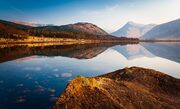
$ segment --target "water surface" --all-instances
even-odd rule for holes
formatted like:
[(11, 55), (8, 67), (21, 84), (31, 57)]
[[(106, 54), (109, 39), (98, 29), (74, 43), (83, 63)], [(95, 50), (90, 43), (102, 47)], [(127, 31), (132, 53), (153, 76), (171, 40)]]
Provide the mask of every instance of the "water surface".
[(28, 44), (30, 45), (8, 45), (10, 46), (1, 45), (0, 48), (0, 108), (5, 108), (10, 109), (14, 108), (21, 109), (50, 109), (63, 91), (68, 82), (75, 77), (79, 75), (86, 76), (95, 76), (110, 72), (127, 67), (136, 66), (153, 69), (163, 72), (176, 78), (180, 78), (180, 43), (142, 43), (136, 44), (114, 43), (102, 43), (104, 44), (99, 44), (59, 45), (58, 44), (54, 45)]

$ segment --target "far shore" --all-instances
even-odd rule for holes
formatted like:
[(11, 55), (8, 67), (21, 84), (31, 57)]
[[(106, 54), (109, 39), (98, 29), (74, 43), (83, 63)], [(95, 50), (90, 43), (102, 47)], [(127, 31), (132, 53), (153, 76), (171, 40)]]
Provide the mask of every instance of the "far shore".
[(66, 43), (70, 43), (77, 44), (75, 43), (79, 44), (78, 43), (82, 44), (85, 43), (83, 44), (90, 43), (100, 43), (104, 42), (102, 43), (107, 42), (139, 42), (139, 40), (107, 40), (103, 39), (105, 40), (91, 39), (81, 39), (65, 38), (57, 38), (41, 37), (30, 36), (25, 39), (10, 39), (0, 38), (0, 44), (23, 44), (32, 43), (30, 44), (35, 43), (63, 43), (61, 44)]
[(97, 40), (83, 39), (79, 39), (63, 38), (55, 38), (39, 37), (30, 37), (32, 36), (28, 37), (27, 39), (4, 39), (0, 38), (0, 44), (27, 44), (42, 43), (54, 43), (69, 44), (79, 44), (94, 43), (102, 43), (111, 42), (111, 43), (115, 42), (118, 43), (116, 42), (131, 43), (147, 42), (180, 42), (180, 40)]
[(115, 42), (114, 43), (120, 42), (129, 43), (133, 42), (131, 43), (136, 43), (137, 41), (137, 43), (140, 41), (136, 40), (91, 40), (77, 39), (79, 40), (73, 39), (69, 40), (68, 38), (68, 40), (64, 40), (50, 41), (19, 41), (21, 40), (15, 41), (0, 41), (0, 44), (26, 44), (31, 43), (29, 44), (38, 43), (63, 43), (61, 44), (65, 43), (63, 44), (70, 43), (77, 44), (75, 43), (79, 44), (78, 43), (80, 44), (93, 43), (109, 43), (107, 42), (111, 43)]
[(180, 40), (139, 40), (139, 42), (180, 42)]

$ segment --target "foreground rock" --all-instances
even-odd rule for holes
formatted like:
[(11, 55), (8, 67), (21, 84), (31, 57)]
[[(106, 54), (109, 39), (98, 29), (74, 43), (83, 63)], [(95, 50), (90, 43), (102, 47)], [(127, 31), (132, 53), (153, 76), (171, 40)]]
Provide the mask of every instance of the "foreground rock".
[(78, 77), (70, 82), (67, 87), (65, 91), (58, 100), (56, 104), (55, 109), (180, 109), (180, 79), (177, 79), (157, 71), (141, 68), (135, 67), (127, 68), (120, 70), (107, 74), (92, 78)]

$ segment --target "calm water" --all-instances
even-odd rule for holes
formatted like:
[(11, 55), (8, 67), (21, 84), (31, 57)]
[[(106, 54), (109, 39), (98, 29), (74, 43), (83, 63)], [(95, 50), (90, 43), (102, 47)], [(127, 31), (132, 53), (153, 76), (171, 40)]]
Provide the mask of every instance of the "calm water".
[(94, 76), (117, 70), (126, 67), (136, 66), (154, 69), (160, 71), (177, 78), (180, 78), (180, 43), (151, 43), (129, 44), (117, 44), (108, 43), (104, 44), (96, 44), (74, 45), (37, 45), (5, 46), (0, 46), (0, 108), (15, 109), (50, 109), (63, 91), (68, 82), (75, 77), (79, 75), (88, 76)]

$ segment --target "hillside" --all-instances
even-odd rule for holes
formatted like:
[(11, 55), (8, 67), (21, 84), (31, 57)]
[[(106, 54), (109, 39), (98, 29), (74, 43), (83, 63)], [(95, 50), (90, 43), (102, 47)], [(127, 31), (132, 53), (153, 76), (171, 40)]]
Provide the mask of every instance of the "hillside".
[(155, 24), (147, 24), (149, 25), (140, 24), (132, 22), (128, 22), (128, 23), (123, 26), (123, 27), (112, 33), (111, 32), (112, 35), (120, 37), (123, 36), (130, 38), (139, 38), (155, 26)]
[(98, 35), (107, 35), (109, 34), (97, 26), (93, 24), (89, 23), (75, 23), (77, 24), (73, 24), (61, 26), (60, 27), (68, 29), (66, 30), (70, 29), (68, 30), (73, 30), (79, 32), (91, 34)]
[(156, 26), (145, 34), (143, 35), (142, 39), (158, 40), (180, 40), (180, 19), (176, 19), (178, 20), (170, 21), (171, 22), (161, 24)]
[(108, 33), (107, 33), (103, 30), (95, 25), (94, 25), (90, 23), (77, 23), (73, 24), (58, 26), (52, 26), (36, 27), (31, 29), (33, 30), (42, 31), (57, 32), (69, 32), (78, 33), (82, 33), (96, 35), (108, 35)]
[(180, 106), (180, 80), (154, 70), (135, 67), (130, 67), (132, 68), (127, 68), (110, 73), (95, 77), (87, 78), (89, 77), (78, 77), (71, 81), (66, 88), (64, 93), (60, 97), (56, 103), (54, 109), (111, 109), (157, 109), (155, 108), (164, 109), (178, 109)]
[(23, 25), (14, 23), (12, 22), (0, 20), (0, 38), (20, 38), (24, 36), (27, 36), (28, 35), (27, 30), (31, 28), (30, 26)]
[(6, 21), (0, 20), (0, 38), (7, 38), (24, 39), (28, 37), (26, 36), (33, 36), (48, 37), (55, 38), (53, 37), (64, 38), (82, 39), (102, 39), (100, 40), (109, 39), (117, 39), (117, 38), (110, 35), (100, 28), (95, 25), (88, 23), (79, 23), (66, 25), (60, 26), (49, 26), (33, 27), (25, 25), (13, 23), (13, 22)]

